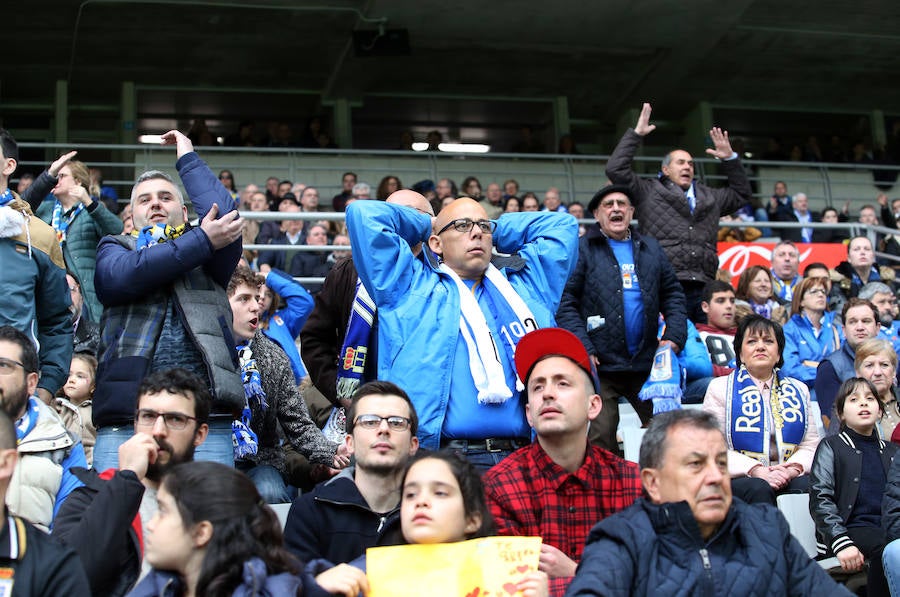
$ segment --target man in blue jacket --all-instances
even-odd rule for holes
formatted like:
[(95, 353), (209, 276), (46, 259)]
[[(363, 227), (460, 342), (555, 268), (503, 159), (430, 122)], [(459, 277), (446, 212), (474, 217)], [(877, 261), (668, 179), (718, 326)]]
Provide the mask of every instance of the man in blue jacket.
[[(677, 353), (684, 347), (687, 338), (685, 297), (675, 272), (657, 240), (640, 234), (630, 226), (634, 213), (631, 188), (621, 185), (610, 185), (597, 192), (587, 207), (597, 221), (580, 240), (577, 265), (565, 288), (557, 316), (559, 325), (573, 333), (582, 341), (600, 377), (601, 412), (591, 423), (589, 437), (592, 443), (617, 454), (616, 430), (619, 422), (618, 398), (625, 395), (645, 425), (652, 415), (652, 402), (638, 400), (638, 394), (649, 376), (657, 348), (666, 343)], [(658, 340), (658, 333), (660, 313), (665, 317), (665, 331)], [(678, 384), (678, 367), (676, 363), (674, 384)]]
[(632, 506), (599, 522), (592, 530), (567, 596), (721, 595), (744, 596), (775, 595), (850, 595), (849, 591), (831, 579), (827, 573), (807, 555), (800, 543), (792, 536), (786, 520), (776, 508), (762, 504), (749, 505), (732, 497), (725, 439), (717, 420), (706, 412), (688, 409), (662, 413), (653, 418), (641, 445), (640, 462), (643, 487), (649, 498), (641, 498)]
[(209, 438), (196, 456), (233, 465), (231, 426), (234, 412), (240, 412), (245, 401), (230, 332), (231, 312), (224, 290), (241, 255), (241, 236), (243, 224), (231, 195), (193, 149), (190, 139), (175, 130), (163, 135), (163, 145), (177, 145), (177, 168), (200, 222), (198, 226), (190, 226), (184, 198), (169, 176), (156, 170), (141, 174), (131, 195), (134, 229), (130, 235), (105, 236), (98, 245), (95, 288), (104, 308), (96, 389), (93, 398), (93, 419), (97, 432), (93, 466), (101, 471), (116, 466), (118, 446), (133, 434), (134, 406), (140, 381), (151, 372), (180, 366), (206, 380), (213, 397)]
[[(577, 256), (577, 222), (571, 215), (553, 212), (506, 214), (495, 221), (489, 220), (483, 206), (470, 198), (460, 198), (448, 205), (435, 219), (405, 206), (373, 201), (356, 201), (347, 208), (347, 224), (359, 277), (379, 310), (378, 378), (394, 382), (410, 394), (420, 419), (419, 440), (424, 449), (448, 447), (466, 454), (475, 465), (487, 469), (517, 448), (531, 442), (513, 359), (516, 342), (530, 330), (554, 325), (559, 299)], [(490, 264), (494, 247), (501, 253), (519, 253), (520, 263), (500, 269)], [(438, 259), (438, 264), (416, 258), (411, 247), (423, 242)]]

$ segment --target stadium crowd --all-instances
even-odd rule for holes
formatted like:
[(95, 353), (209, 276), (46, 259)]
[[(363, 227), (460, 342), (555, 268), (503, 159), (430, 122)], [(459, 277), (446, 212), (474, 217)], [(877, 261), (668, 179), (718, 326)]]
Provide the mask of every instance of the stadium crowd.
[[(164, 133), (161, 143), (173, 147), (180, 184), (161, 171), (143, 172), (122, 205), (99, 173), (68, 152), (13, 192), (19, 150), (11, 133), (0, 129), (0, 282), (7, 298), (0, 320), (0, 493), (4, 498), (0, 584), (20, 595), (367, 595), (367, 549), (381, 546), (449, 543), (497, 535), (542, 537), (537, 565), (518, 575), (512, 591), (531, 596), (690, 594), (776, 595), (850, 594), (839, 581), (855, 581), (870, 596), (900, 593), (900, 402), (900, 317), (895, 270), (875, 252), (900, 255), (899, 234), (873, 234), (870, 225), (898, 228), (900, 202), (881, 194), (858, 213), (858, 231), (804, 226), (851, 220), (847, 209), (812, 212), (806, 195), (778, 181), (767, 204), (754, 204), (748, 175), (725, 130), (712, 128), (707, 154), (719, 161), (725, 184), (714, 188), (695, 178), (693, 155), (677, 148), (662, 157), (658, 177), (638, 176), (632, 160), (653, 130), (651, 105), (646, 104), (613, 150), (602, 186), (586, 205), (569, 201), (554, 187), (540, 193), (522, 191), (517, 181), (425, 180), (407, 189), (396, 175), (370, 185), (347, 171), (330, 203), (313, 187), (275, 177), (239, 188), (231, 171), (213, 172), (193, 147), (203, 130)], [(718, 267), (717, 240), (744, 240), (778, 234), (769, 265), (748, 267), (734, 286)], [(809, 557), (776, 505), (785, 494), (807, 495), (820, 558), (837, 557), (837, 566), (827, 571)], [(644, 434), (637, 463), (623, 459), (619, 432), (625, 402), (636, 412)], [(845, 244), (846, 261), (800, 265), (801, 250), (810, 242)], [(346, 219), (245, 219), (245, 212), (314, 213), (343, 211)], [(328, 143), (312, 121), (308, 143)], [(267, 504), (291, 504), (283, 522)], [(736, 220), (755, 223), (758, 229), (720, 226)], [(797, 223), (794, 228), (765, 228), (774, 221)]]

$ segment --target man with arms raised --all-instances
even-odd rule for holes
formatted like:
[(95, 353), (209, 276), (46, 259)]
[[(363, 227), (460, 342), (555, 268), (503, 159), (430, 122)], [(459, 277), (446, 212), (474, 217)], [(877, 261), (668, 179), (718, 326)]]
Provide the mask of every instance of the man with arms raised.
[(635, 127), (626, 131), (607, 163), (606, 175), (613, 184), (628, 186), (631, 190), (637, 217), (642, 233), (657, 239), (668, 257), (685, 292), (688, 317), (695, 322), (704, 321), (700, 306), (704, 285), (714, 279), (718, 264), (716, 242), (720, 215), (731, 214), (749, 201), (752, 191), (737, 154), (732, 149), (727, 132), (715, 127), (709, 133), (715, 147), (705, 150), (707, 154), (721, 161), (728, 183), (725, 188), (714, 189), (694, 180), (694, 165), (692, 155), (683, 149), (672, 150), (662, 161), (660, 177), (653, 179), (639, 178), (632, 168), (633, 159), (644, 137), (656, 129), (656, 125), (650, 124), (651, 105), (644, 103)]
[(132, 191), (134, 231), (131, 235), (105, 236), (98, 246), (95, 285), (99, 299), (104, 305), (96, 389), (93, 400), (93, 418), (97, 433), (93, 465), (100, 470), (116, 466), (117, 449), (132, 433), (130, 426), (139, 383), (148, 373), (180, 366), (202, 377), (213, 394), (210, 442), (201, 458), (232, 464), (232, 413), (243, 405), (243, 392), (233, 356), (234, 341), (227, 337), (230, 324), (230, 309), (224, 291), (241, 255), (242, 220), (238, 215), (233, 198), (197, 154), (188, 138), (175, 130), (163, 135), (163, 144), (177, 146), (177, 168), (201, 223), (191, 227), (183, 195), (168, 175), (157, 170), (142, 173)]
[[(553, 325), (562, 290), (575, 262), (578, 224), (570, 215), (552, 212), (505, 214), (496, 221), (487, 220), (484, 208), (474, 200), (461, 197), (442, 210), (434, 220), (410, 208), (381, 202), (356, 202), (347, 209), (347, 225), (351, 237), (354, 261), (361, 279), (377, 307), (379, 320), (378, 376), (415, 389), (413, 401), (420, 419), (419, 441), (426, 448), (450, 447), (466, 454), (473, 463), (486, 469), (519, 447), (531, 443), (519, 393), (522, 387), (514, 367), (513, 356), (516, 343), (527, 331)], [(494, 246), (500, 253), (518, 253), (522, 263), (499, 269), (489, 263)], [(441, 262), (437, 265), (417, 259), (411, 248), (424, 240)]]
[(622, 512), (602, 520), (591, 531), (575, 577), (567, 596), (723, 595), (742, 596), (779, 595), (851, 595), (843, 586), (836, 584), (820, 566), (809, 558), (802, 546), (792, 535), (785, 519), (775, 507), (760, 504), (750, 505), (732, 497), (725, 438), (714, 415), (689, 409), (665, 412), (653, 418), (643, 440), (640, 452), (641, 479), (647, 496)]
[(600, 412), (602, 407), (588, 354), (578, 337), (561, 328), (545, 328), (527, 334), (518, 344), (515, 358), (518, 375), (526, 384), (527, 396), (526, 417), (536, 434), (536, 442), (518, 450), (489, 470), (484, 476), (485, 494), (500, 535), (540, 536), (543, 540), (538, 568), (550, 576), (550, 595), (562, 595), (574, 575), (589, 529), (600, 520), (631, 505), (642, 494), (638, 467), (601, 448), (588, 444), (587, 426)]
[(53, 534), (78, 552), (89, 578), (93, 595), (123, 596), (150, 567), (142, 562), (142, 538), (146, 525), (158, 509), (157, 492), (162, 476), (175, 465), (193, 460), (194, 451), (207, 437), (211, 398), (204, 381), (184, 369), (171, 369), (154, 372), (140, 383), (137, 406), (133, 416), (134, 435), (118, 447), (119, 468), (100, 471), (81, 469), (75, 471), (85, 485), (73, 492), (61, 509), (55, 521)]
[(418, 449), (416, 412), (407, 393), (391, 382), (373, 381), (358, 387), (347, 413), (347, 444), (355, 458), (355, 465), (298, 498), (292, 505), (285, 528), (285, 546), (302, 561), (324, 558), (335, 564), (349, 562), (364, 554), (367, 548), (392, 543), (399, 539), (399, 511), (401, 478), (407, 463)]

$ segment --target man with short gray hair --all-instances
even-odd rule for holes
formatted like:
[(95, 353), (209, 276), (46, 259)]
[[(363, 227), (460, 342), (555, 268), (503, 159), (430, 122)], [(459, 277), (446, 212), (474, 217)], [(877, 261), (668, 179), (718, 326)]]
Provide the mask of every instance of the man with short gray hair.
[(209, 439), (197, 457), (232, 464), (231, 414), (242, 410), (245, 394), (232, 356), (234, 343), (229, 330), (231, 316), (225, 289), (241, 254), (242, 219), (238, 214), (234, 200), (209, 167), (197, 156), (189, 139), (176, 130), (163, 134), (163, 145), (177, 145), (177, 168), (200, 222), (197, 226), (190, 225), (182, 192), (164, 172), (152, 171), (141, 174), (131, 193), (134, 230), (130, 235), (106, 235), (98, 245), (95, 284), (99, 299), (104, 306), (96, 388), (93, 398), (93, 419), (97, 432), (93, 466), (100, 471), (117, 466), (118, 446), (133, 435), (134, 406), (140, 381), (149, 373), (178, 366), (196, 374), (208, 384), (214, 398)]
[(654, 416), (643, 440), (639, 456), (643, 486), (647, 495), (625, 510), (602, 520), (592, 530), (567, 597), (613, 595), (726, 594), (736, 596), (779, 595), (851, 595), (845, 588), (834, 582), (818, 564), (811, 560), (800, 543), (791, 535), (789, 525), (777, 508), (761, 504), (750, 505), (732, 497), (725, 438), (716, 418), (706, 413), (694, 410), (675, 410)]

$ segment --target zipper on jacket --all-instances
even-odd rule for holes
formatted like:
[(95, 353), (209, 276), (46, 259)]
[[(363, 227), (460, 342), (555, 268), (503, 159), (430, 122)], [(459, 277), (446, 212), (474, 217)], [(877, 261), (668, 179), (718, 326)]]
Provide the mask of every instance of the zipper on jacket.
[(381, 534), (382, 529), (383, 529), (386, 522), (387, 518), (386, 516), (381, 516), (380, 518), (378, 527), (376, 532)]
[(711, 587), (713, 586), (713, 578), (710, 558), (709, 557), (708, 550), (705, 548), (701, 548), (699, 551), (708, 582), (709, 582)]

